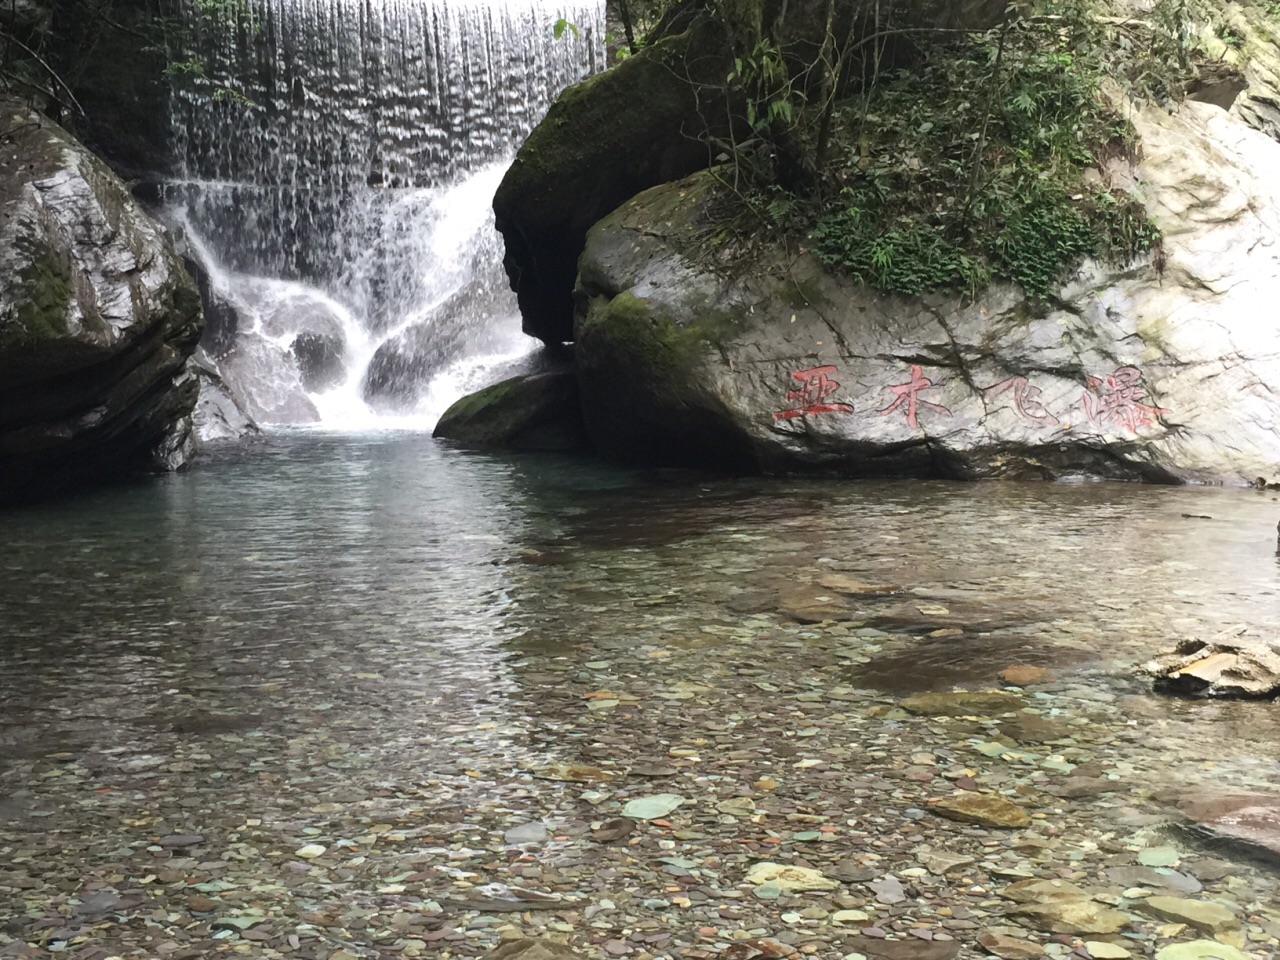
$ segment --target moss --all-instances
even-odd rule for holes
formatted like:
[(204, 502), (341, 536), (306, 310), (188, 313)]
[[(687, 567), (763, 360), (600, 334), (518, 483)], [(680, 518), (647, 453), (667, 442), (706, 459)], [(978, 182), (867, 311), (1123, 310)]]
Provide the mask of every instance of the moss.
[(47, 246), (28, 239), (18, 243), (19, 249), (28, 254), (29, 262), (18, 274), (15, 301), (7, 320), (0, 324), (0, 352), (31, 352), (44, 343), (65, 337), (68, 333), (68, 319), (73, 292), (68, 279), (68, 269)]
[(522, 378), (512, 378), (487, 387), (458, 399), (446, 412), (445, 418), (452, 420), (467, 420), (480, 414), (487, 409), (503, 405), (507, 398), (517, 391), (522, 382)]
[[(697, 115), (698, 99), (694, 85), (704, 85), (723, 77), (727, 62), (720, 27), (703, 21), (683, 33), (646, 48), (612, 68), (565, 89), (520, 148), (494, 202), (501, 208), (504, 198), (535, 187), (549, 176), (568, 175), (577, 164), (602, 155), (613, 142), (633, 142), (637, 130), (651, 129), (657, 143), (668, 136), (673, 120), (679, 127), (679, 118)], [(689, 75), (690, 84), (672, 83), (672, 77)], [(572, 181), (560, 186), (574, 188)]]
[(755, 179), (745, 198), (725, 204), (715, 218), (750, 236), (752, 218), (758, 233), (774, 239), (781, 231), (793, 245), (808, 243), (823, 263), (883, 292), (917, 295), (940, 290), (976, 294), (993, 279), (1019, 283), (1033, 299), (1048, 300), (1086, 257), (1128, 261), (1158, 245), (1159, 235), (1140, 206), (1123, 192), (1093, 185), (1110, 163), (1136, 157), (1136, 132), (1106, 91), (1116, 83), (1139, 99), (1176, 86), (1186, 56), (1166, 0), (1139, 37), (1124, 35), (1129, 26), (1099, 19), (1091, 0), (1037, 0), (1029, 9), (1042, 16), (1015, 17), (1007, 29), (921, 40), (919, 54), (909, 68), (885, 71), (833, 110), (830, 145), (822, 152), (803, 139), (818, 122), (802, 99), (791, 103), (800, 114), (794, 151), (818, 163), (809, 179), (784, 177), (785, 167), (761, 152), (740, 151), (733, 181)]
[(607, 339), (615, 360), (625, 357), (627, 375), (643, 381), (689, 383), (691, 375), (701, 366), (709, 353), (719, 350), (728, 340), (742, 331), (741, 318), (734, 313), (709, 309), (700, 311), (693, 322), (682, 326), (655, 309), (649, 301), (625, 290), (606, 302), (602, 300), (593, 306), (580, 333), (580, 342), (589, 344), (593, 330), (608, 329)]
[[(670, 319), (655, 312), (650, 303), (628, 291), (624, 291), (590, 312), (588, 327), (607, 327), (611, 351), (626, 358), (629, 377), (661, 383), (673, 375), (683, 375), (696, 368), (705, 350), (705, 340), (695, 327), (681, 327)], [(591, 335), (587, 329), (584, 340)]]

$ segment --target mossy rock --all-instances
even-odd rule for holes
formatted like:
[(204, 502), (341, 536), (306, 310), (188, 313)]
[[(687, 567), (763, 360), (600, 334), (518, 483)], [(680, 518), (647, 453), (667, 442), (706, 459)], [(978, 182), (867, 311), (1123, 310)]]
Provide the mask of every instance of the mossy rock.
[(719, 25), (703, 20), (563, 92), (522, 146), (493, 199), (497, 227), (507, 244), (504, 264), (519, 301), (526, 332), (549, 343), (572, 340), (573, 291), (579, 258), (590, 226), (645, 188), (675, 180), (708, 164), (705, 134), (724, 135), (726, 109), (721, 93), (731, 62), (727, 38)]
[(513, 377), (461, 398), (448, 409), (437, 424), (433, 436), (473, 448), (527, 451), (581, 451), (589, 447), (582, 419), (579, 391), (575, 372), (570, 366), (558, 370)]

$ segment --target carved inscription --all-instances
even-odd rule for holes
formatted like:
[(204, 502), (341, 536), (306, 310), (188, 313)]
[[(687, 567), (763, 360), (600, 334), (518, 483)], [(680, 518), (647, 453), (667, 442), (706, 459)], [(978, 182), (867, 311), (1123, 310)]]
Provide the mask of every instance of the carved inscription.
[(921, 366), (913, 363), (910, 368), (910, 380), (906, 383), (891, 385), (886, 388), (895, 393), (895, 399), (888, 405), (876, 412), (881, 415), (887, 415), (903, 407), (907, 424), (914, 430), (918, 424), (917, 416), (921, 407), (946, 417), (954, 416), (945, 406), (922, 399), (919, 394), (936, 386), (932, 381), (923, 375)]
[(832, 402), (827, 399), (840, 388), (840, 383), (831, 377), (836, 371), (835, 365), (825, 365), (794, 371), (790, 375), (801, 385), (786, 392), (785, 400), (793, 406), (773, 413), (774, 420), (788, 420), (807, 415), (839, 413), (853, 413), (853, 405), (845, 402)]

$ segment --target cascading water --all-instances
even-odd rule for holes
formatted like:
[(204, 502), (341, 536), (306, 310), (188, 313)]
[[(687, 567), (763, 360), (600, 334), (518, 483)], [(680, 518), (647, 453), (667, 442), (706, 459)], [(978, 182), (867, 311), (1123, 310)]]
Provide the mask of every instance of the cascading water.
[[(450, 401), (531, 352), (501, 266), (502, 244), (492, 224), (491, 198), (516, 148), (562, 88), (603, 66), (603, 2), (589, 0), (248, 0), (248, 14), (236, 25), (211, 23), (190, 12), (195, 59), (204, 64), (203, 75), (176, 84), (170, 103), (180, 175), (166, 187), (166, 204), (207, 274), (213, 308), (205, 345), (238, 398), (261, 423), (365, 424), (371, 417), (409, 417), (429, 425)], [(552, 27), (561, 17), (576, 26), (556, 37)]]

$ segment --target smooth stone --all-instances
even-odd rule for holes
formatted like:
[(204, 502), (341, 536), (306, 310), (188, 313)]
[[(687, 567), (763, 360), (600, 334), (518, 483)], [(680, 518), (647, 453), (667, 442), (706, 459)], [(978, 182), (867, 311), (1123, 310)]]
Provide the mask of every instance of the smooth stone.
[(1152, 867), (1169, 867), (1180, 861), (1180, 853), (1175, 848), (1166, 846), (1146, 848), (1139, 852), (1137, 859), (1139, 864)]
[(932, 873), (937, 876), (945, 876), (973, 863), (975, 858), (961, 855), (942, 852), (924, 854), (919, 857), (920, 862)]
[(948, 819), (991, 827), (1008, 829), (1022, 827), (1030, 823), (1030, 817), (1023, 808), (1002, 797), (969, 792), (965, 792), (944, 798), (931, 804), (930, 809), (935, 813)]
[(876, 902), (886, 905), (891, 905), (903, 902), (907, 898), (902, 882), (895, 877), (887, 876), (868, 883), (868, 887), (876, 894)]
[(1132, 924), (1132, 918), (1126, 914), (1091, 901), (1083, 900), (1063, 900), (1055, 902), (1035, 904), (1025, 904), (1014, 908), (1011, 913), (1026, 918), (1047, 932), (1074, 935), (1108, 935), (1120, 932)]
[(985, 931), (977, 937), (977, 942), (991, 954), (1004, 960), (1035, 960), (1044, 956), (1044, 948), (1039, 944), (992, 931)]
[(635, 828), (635, 821), (628, 818), (614, 818), (601, 823), (599, 827), (591, 832), (591, 839), (601, 843), (610, 843), (624, 838), (632, 833)]
[(998, 676), (1002, 682), (1009, 685), (1023, 687), (1046, 682), (1053, 679), (1053, 675), (1046, 669), (1030, 665), (1013, 665), (1002, 670)]
[(1001, 891), (1001, 895), (1018, 903), (1040, 903), (1066, 901), (1080, 901), (1092, 899), (1090, 894), (1074, 884), (1064, 880), (1025, 880), (1009, 885)]
[(1028, 712), (1019, 712), (1013, 717), (1001, 722), (1000, 730), (1004, 734), (1020, 743), (1028, 743), (1039, 744), (1063, 739), (1070, 735), (1070, 728), (1064, 721), (1045, 717), (1039, 714)]
[(204, 839), (203, 835), (172, 835), (161, 838), (157, 843), (162, 847), (173, 849), (197, 845), (203, 843)]
[(318, 844), (307, 844), (295, 851), (295, 855), (304, 859), (312, 859), (322, 855), (328, 850), (325, 846)]
[(1132, 956), (1131, 952), (1120, 945), (1099, 941), (1086, 941), (1084, 945), (1086, 951), (1093, 960), (1126, 960)]
[(578, 960), (579, 955), (568, 946), (543, 939), (529, 939), (508, 942), (500, 945), (486, 955), (485, 960)]
[(963, 946), (959, 941), (886, 940), (863, 936), (855, 936), (842, 940), (842, 949), (865, 955), (870, 960), (956, 960)]
[(1189, 798), (1178, 805), (1181, 811), (1214, 837), (1238, 846), (1243, 845), (1262, 859), (1273, 861), (1280, 857), (1280, 798), (1273, 794), (1210, 794)]
[(674, 794), (657, 794), (631, 800), (624, 806), (622, 812), (625, 817), (637, 820), (650, 820), (659, 819), (668, 815), (687, 801), (684, 797)]
[(839, 889), (839, 882), (824, 875), (819, 870), (769, 862), (762, 862), (754, 865), (746, 876), (746, 882), (757, 886), (772, 883), (785, 893), (812, 891), (827, 891)]
[(1254, 960), (1254, 958), (1238, 949), (1215, 941), (1200, 940), (1187, 943), (1168, 945), (1156, 953), (1155, 960)]
[(1020, 695), (1004, 691), (953, 691), (949, 692), (931, 692), (916, 694), (902, 701), (901, 706), (911, 713), (923, 716), (989, 716), (1021, 710), (1027, 703)]
[(1153, 896), (1135, 905), (1135, 909), (1163, 920), (1176, 923), (1184, 923), (1202, 932), (1218, 936), (1238, 930), (1241, 923), (1231, 910), (1219, 903), (1164, 896)]
[(867, 922), (871, 916), (865, 911), (853, 909), (835, 911), (831, 916), (833, 922), (841, 924), (859, 924)]
[(543, 842), (547, 839), (548, 833), (545, 825), (540, 822), (532, 822), (513, 827), (504, 832), (504, 841), (510, 845), (518, 845)]
[(1169, 889), (1182, 894), (1198, 894), (1203, 888), (1199, 880), (1187, 874), (1165, 868), (1161, 869), (1141, 866), (1121, 866), (1107, 869), (1106, 874), (1108, 881), (1126, 887), (1136, 887), (1140, 886)]

